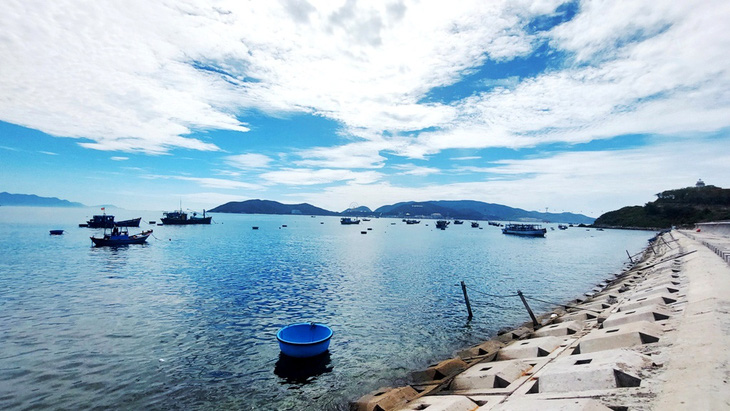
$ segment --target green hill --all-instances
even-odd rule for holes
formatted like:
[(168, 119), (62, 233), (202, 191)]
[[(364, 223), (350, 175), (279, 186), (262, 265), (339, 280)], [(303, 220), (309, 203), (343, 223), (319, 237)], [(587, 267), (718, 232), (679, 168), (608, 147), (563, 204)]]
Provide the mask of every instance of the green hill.
[(208, 210), (209, 212), (228, 213), (257, 214), (293, 214), (316, 215), (336, 215), (336, 213), (316, 207), (306, 203), (289, 205), (280, 203), (275, 201), (261, 200), (249, 200), (241, 202), (230, 202)]
[(730, 189), (725, 189), (714, 186), (704, 186), (702, 187), (691, 187), (667, 191), (657, 194), (657, 200), (647, 203), (643, 206), (630, 206), (603, 214), (595, 221), (594, 226), (607, 227), (665, 228), (673, 226), (689, 226), (701, 222), (725, 220), (730, 219)]

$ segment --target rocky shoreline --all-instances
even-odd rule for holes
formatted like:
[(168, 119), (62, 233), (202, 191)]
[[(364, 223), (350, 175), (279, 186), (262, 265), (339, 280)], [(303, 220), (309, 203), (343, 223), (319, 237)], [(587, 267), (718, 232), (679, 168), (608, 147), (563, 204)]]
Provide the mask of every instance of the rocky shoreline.
[(455, 357), (411, 374), (411, 384), (403, 387), (385, 387), (360, 398), (352, 407), (359, 411), (425, 410), (433, 411), (482, 410), (528, 410), (541, 409), (582, 410), (727, 409), (730, 405), (730, 354), (726, 348), (730, 340), (730, 237), (722, 233), (674, 230), (660, 234), (635, 263), (613, 279), (604, 283), (584, 300), (578, 300), (539, 317), (537, 327), (530, 322), (501, 334), (491, 340), (457, 353)]

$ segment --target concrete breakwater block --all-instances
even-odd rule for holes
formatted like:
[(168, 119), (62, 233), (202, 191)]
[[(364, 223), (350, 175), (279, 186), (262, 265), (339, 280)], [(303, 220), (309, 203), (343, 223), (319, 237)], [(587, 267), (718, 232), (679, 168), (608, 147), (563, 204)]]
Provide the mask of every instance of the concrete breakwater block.
[(506, 344), (514, 340), (519, 340), (529, 338), (533, 330), (527, 327), (521, 327), (516, 329), (510, 329), (506, 328), (498, 331), (498, 335), (495, 339), (501, 342)]
[(370, 411), (393, 410), (404, 405), (409, 401), (415, 398), (419, 394), (416, 390), (409, 386), (396, 388), (388, 387), (384, 387), (362, 397), (355, 403), (353, 408), (357, 411)]
[(398, 409), (399, 411), (416, 410), (441, 411), (472, 411), (477, 409), (479, 405), (468, 398), (464, 396), (452, 395), (447, 396), (428, 396), (417, 399)]
[(668, 319), (671, 315), (670, 311), (664, 307), (656, 305), (617, 312), (611, 315), (603, 322), (602, 327), (605, 328), (618, 326), (624, 324), (640, 321), (656, 322)]
[(584, 323), (580, 321), (569, 321), (554, 324), (543, 327), (534, 332), (533, 336), (537, 338), (541, 337), (545, 337), (552, 336), (557, 337), (575, 334), (583, 329)]
[(499, 350), (497, 357), (498, 360), (504, 360), (547, 356), (563, 343), (563, 339), (552, 336), (548, 336), (521, 341), (517, 341)]
[(495, 388), (506, 388), (524, 375), (533, 368), (534, 364), (526, 361), (518, 360), (510, 360), (508, 361), (503, 361), (480, 363), (473, 366), (455, 377), (450, 386), (450, 390), (454, 391), (475, 390), (486, 393)]
[(640, 385), (641, 379), (638, 375), (640, 370), (651, 367), (652, 361), (649, 357), (629, 350), (619, 349), (570, 356), (561, 358), (544, 367), (538, 376), (538, 393), (576, 392), (580, 391), (612, 389), (626, 387), (636, 387)]
[(611, 308), (615, 302), (611, 303), (605, 302), (595, 302), (591, 303), (587, 303), (577, 306), (568, 308), (568, 313), (572, 313), (582, 311), (591, 311), (598, 314), (606, 310)]
[(572, 354), (580, 354), (613, 349), (633, 346), (657, 342), (663, 333), (661, 327), (657, 324), (645, 321), (640, 321), (619, 326), (595, 330), (580, 339), (576, 348)]
[(662, 278), (655, 281), (648, 281), (643, 284), (635, 290), (636, 293), (641, 292), (648, 289), (665, 288), (678, 289), (680, 288), (681, 282), (674, 279)]
[(665, 294), (665, 295), (658, 294), (660, 295), (646, 296), (640, 297), (633, 300), (630, 299), (621, 304), (618, 308), (619, 312), (625, 311), (629, 311), (640, 307), (657, 306), (664, 308), (663, 306), (666, 304), (671, 304), (677, 301), (677, 299)]
[(462, 359), (485, 356), (496, 355), (499, 349), (500, 349), (506, 345), (499, 341), (494, 340), (490, 340), (483, 343), (465, 350), (460, 351), (457, 355)]
[(494, 411), (532, 411), (539, 410), (562, 411), (612, 411), (612, 409), (593, 399), (555, 399), (545, 400), (520, 398), (509, 400), (493, 408)]
[(662, 297), (667, 305), (668, 304), (675, 302), (679, 299), (679, 293), (671, 293), (667, 291), (656, 290), (655, 292), (645, 293), (639, 293), (629, 296), (626, 300), (621, 306), (623, 306), (628, 302), (637, 302), (644, 301), (658, 297)]
[(420, 383), (439, 380), (443, 379), (460, 372), (468, 368), (468, 364), (459, 358), (452, 358), (430, 366), (426, 370), (418, 371), (411, 373), (411, 377), (415, 382)]
[(593, 311), (588, 311), (586, 310), (568, 314), (563, 316), (556, 319), (555, 322), (563, 322), (578, 321), (585, 322), (593, 320), (597, 320), (600, 316), (600, 314)]

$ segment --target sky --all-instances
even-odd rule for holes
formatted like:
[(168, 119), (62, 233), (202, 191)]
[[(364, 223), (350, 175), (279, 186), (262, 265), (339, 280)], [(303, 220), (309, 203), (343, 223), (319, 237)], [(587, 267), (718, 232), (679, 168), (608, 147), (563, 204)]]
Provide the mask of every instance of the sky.
[(730, 2), (725, 0), (641, 1), (428, 1), (203, 1), (191, 0), (157, 1), (5, 0), (0, 18), (0, 191), (57, 197), (89, 205), (108, 204), (135, 210), (208, 209), (232, 200), (265, 199), (290, 204), (306, 202), (336, 212), (355, 206), (377, 207), (402, 201), (475, 200), (540, 211), (582, 213), (593, 217), (629, 205), (643, 205), (661, 191), (694, 185), (698, 181), (730, 188)]

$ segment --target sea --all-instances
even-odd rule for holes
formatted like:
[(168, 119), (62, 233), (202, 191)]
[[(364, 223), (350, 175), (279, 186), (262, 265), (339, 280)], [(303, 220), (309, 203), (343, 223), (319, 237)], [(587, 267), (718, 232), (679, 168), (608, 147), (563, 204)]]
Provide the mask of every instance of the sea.
[[(41, 208), (1, 206), (0, 215), (0, 410), (53, 409), (347, 410), (351, 402), (380, 387), (408, 384), (409, 374), (452, 356), (459, 350), (492, 338), (502, 327), (514, 327), (530, 319), (516, 292), (521, 289), (536, 314), (579, 297), (626, 268), (628, 255), (641, 252), (655, 232), (571, 227), (564, 231), (549, 222), (546, 238), (525, 238), (508, 235), (481, 220), (479, 228), (472, 228), (469, 221), (437, 231), (434, 219), (411, 225), (394, 218), (374, 218), (357, 225), (341, 225), (336, 217), (297, 215), (261, 215), (213, 214), (213, 224), (202, 226), (157, 226), (163, 212), (114, 210), (117, 220), (142, 217), (141, 227), (129, 231), (155, 230), (146, 245), (93, 248), (89, 237), (102, 231), (77, 226), (101, 211), (89, 208)], [(280, 353), (275, 333), (285, 325), (302, 322), (326, 323), (334, 332), (328, 352), (310, 361), (293, 361)], [(460, 282), (466, 285), (474, 316), (469, 321)], [(64, 235), (48, 235), (51, 229), (64, 229)]]

